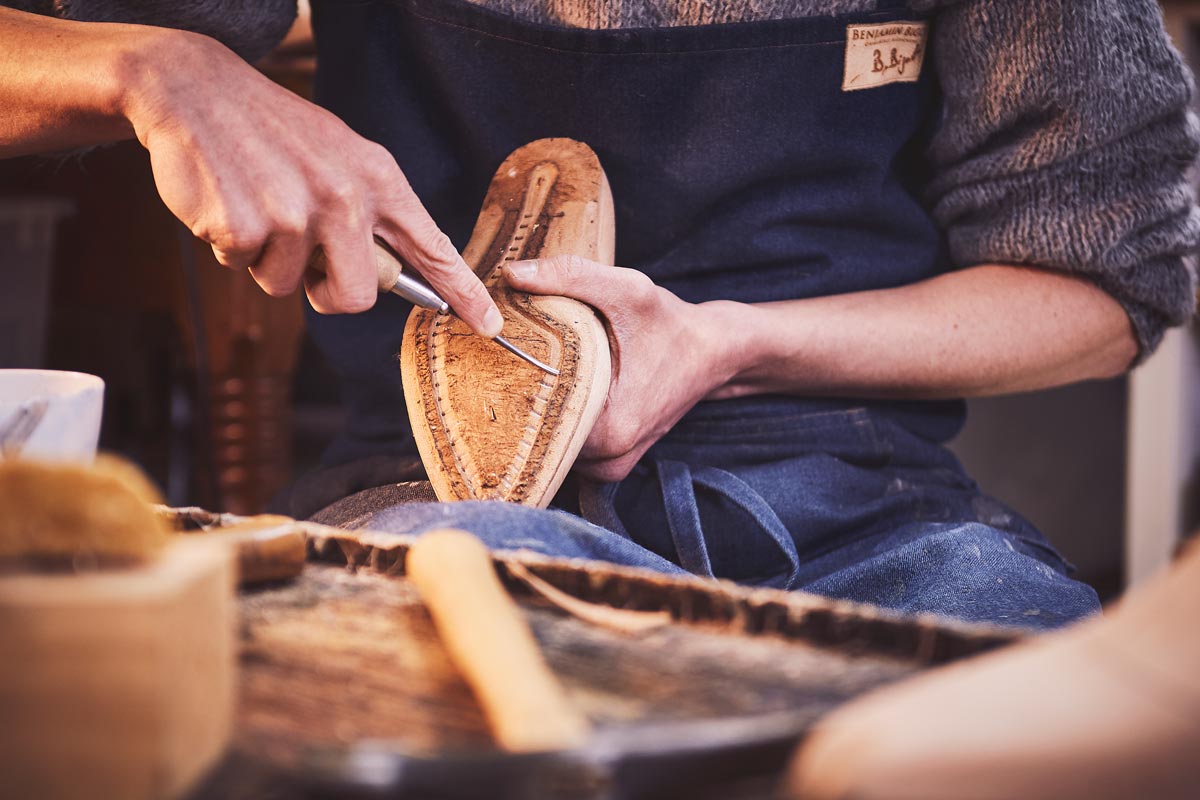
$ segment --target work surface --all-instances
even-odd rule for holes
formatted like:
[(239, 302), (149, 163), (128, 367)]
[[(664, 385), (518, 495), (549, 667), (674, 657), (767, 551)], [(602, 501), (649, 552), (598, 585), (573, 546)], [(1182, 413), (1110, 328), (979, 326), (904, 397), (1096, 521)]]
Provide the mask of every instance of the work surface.
[[(831, 707), (870, 688), (901, 679), (931, 665), (995, 647), (1011, 638), (1000, 632), (889, 616), (867, 608), (803, 595), (748, 590), (717, 582), (672, 578), (594, 564), (560, 562), (531, 556), (515, 558), (530, 572), (563, 591), (597, 604), (670, 612), (670, 620), (638, 635), (609, 629), (573, 616), (530, 591), (500, 560), (497, 566), (522, 608), (551, 667), (565, 685), (569, 698), (610, 739), (649, 730), (658, 746), (704, 739), (705, 729), (734, 719), (761, 718), (760, 731), (783, 724), (792, 741)], [(231, 763), (200, 796), (247, 796), (260, 781), (285, 777), (291, 788), (283, 796), (353, 796), (362, 776), (352, 755), (370, 742), (387, 741), (373, 749), (436, 758), (488, 753), (492, 748), (482, 716), (469, 690), (447, 660), (428, 613), (401, 572), (408, 539), (378, 534), (326, 530), (310, 538), (310, 562), (303, 575), (291, 583), (241, 594), (240, 701)]]

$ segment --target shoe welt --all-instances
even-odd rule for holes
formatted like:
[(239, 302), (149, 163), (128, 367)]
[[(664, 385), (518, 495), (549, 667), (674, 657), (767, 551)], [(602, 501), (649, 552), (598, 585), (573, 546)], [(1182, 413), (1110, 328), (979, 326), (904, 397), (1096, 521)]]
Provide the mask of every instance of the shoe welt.
[(566, 297), (531, 295), (509, 289), (502, 277), (502, 265), (509, 261), (571, 254), (606, 264), (613, 264), (614, 231), (611, 192), (596, 155), (584, 144), (567, 138), (537, 140), (513, 152), (495, 173), (464, 257), (487, 287), (504, 317), (504, 336), (521, 349), (559, 371), (557, 378), (518, 358), (490, 340), (474, 335), (460, 319), (418, 308), (409, 317), (402, 344), (401, 369), (409, 415), (419, 452), (439, 500), (495, 499), (545, 508), (563, 481), (603, 406), (610, 380), (610, 353), (605, 328), (591, 307)]

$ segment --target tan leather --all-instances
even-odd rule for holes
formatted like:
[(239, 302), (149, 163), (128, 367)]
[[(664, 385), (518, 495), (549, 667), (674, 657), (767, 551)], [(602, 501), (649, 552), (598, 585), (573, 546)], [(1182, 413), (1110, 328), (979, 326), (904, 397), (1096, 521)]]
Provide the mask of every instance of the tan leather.
[(610, 380), (610, 355), (605, 329), (592, 308), (564, 297), (533, 296), (508, 289), (501, 275), (505, 261), (572, 254), (611, 265), (614, 239), (612, 202), (607, 180), (594, 153), (585, 144), (562, 138), (534, 141), (511, 154), (495, 173), (471, 239), (463, 255), (492, 294), (505, 320), (503, 335), (521, 349), (560, 371), (556, 378), (518, 358), (487, 339), (472, 334), (462, 320), (421, 309), (413, 310), (405, 330), (401, 354), (401, 368), (407, 405), (418, 449), (439, 500), (496, 499), (542, 507), (548, 504), (568, 472), (602, 408)]
[(1084, 799), (1151, 798), (1171, 800), (1200, 797), (1200, 547), (1194, 546), (1169, 572), (1129, 595), (1114, 612), (1061, 633), (1044, 636), (996, 654), (929, 673), (853, 702), (827, 717), (797, 754), (789, 784), (789, 796), (811, 800), (899, 800)]

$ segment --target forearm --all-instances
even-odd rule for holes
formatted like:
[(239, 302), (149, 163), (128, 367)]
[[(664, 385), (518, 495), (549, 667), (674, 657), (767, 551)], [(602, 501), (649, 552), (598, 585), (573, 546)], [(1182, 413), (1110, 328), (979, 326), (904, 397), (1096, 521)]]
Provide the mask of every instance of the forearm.
[(708, 397), (713, 399), (763, 393), (919, 399), (983, 396), (1032, 390), (1118, 374), (1127, 368), (1138, 350), (1127, 315), (1116, 301), (1088, 281), (1062, 273), (1019, 267), (986, 265), (949, 273), (911, 286), (819, 298), (754, 305), (715, 302), (705, 309), (713, 325), (741, 335), (714, 340), (716, 361), (728, 376)]
[(1200, 130), (1191, 113), (1191, 73), (1163, 30), (1161, 9), (1155, 0), (1007, 0), (1003, 2), (911, 0), (935, 13), (929, 50), (935, 54), (942, 113), (927, 153), (931, 172), (921, 196), (945, 237), (950, 263), (957, 267), (996, 263), (1025, 263), (1086, 274), (1120, 303), (1134, 325), (1142, 358), (1151, 354), (1167, 327), (1188, 320), (1195, 308), (1195, 287), (1185, 259), (1200, 243), (1200, 221), (1188, 173), (1200, 149)]
[(138, 70), (138, 64), (157, 39), (173, 33), (144, 26), (63, 21), (0, 7), (0, 109), (0, 157), (58, 150), (131, 138), (135, 132), (128, 118), (130, 86)]
[[(501, 331), (502, 319), (485, 288), (426, 211), (388, 150), (356, 134), (342, 120), (270, 81), (222, 43), (201, 33), (150, 26), (53, 20), (0, 8), (0, 157), (81, 146), (135, 136), (148, 152), (156, 187), (166, 207), (198, 237), (212, 244), (217, 262), (234, 269), (247, 269), (268, 294), (287, 296), (303, 284), (313, 308), (323, 313), (354, 313), (372, 307), (378, 294), (372, 241), (380, 238), (436, 287), (475, 331), (493, 337)], [(239, 4), (250, 11), (265, 5), (288, 12), (274, 21), (291, 21), (295, 0)], [(312, 255), (320, 250), (329, 268), (320, 275), (308, 268)], [(192, 8), (187, 4), (159, 4), (167, 10)]]

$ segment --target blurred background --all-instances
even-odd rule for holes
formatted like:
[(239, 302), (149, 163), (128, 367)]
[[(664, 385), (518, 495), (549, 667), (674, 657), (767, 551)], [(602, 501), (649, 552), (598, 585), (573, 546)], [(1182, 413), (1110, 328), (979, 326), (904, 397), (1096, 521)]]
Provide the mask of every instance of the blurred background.
[[(259, 512), (293, 479), (316, 466), (323, 448), (342, 424), (335, 378), (305, 334), (301, 296), (274, 300), (259, 291), (246, 273), (218, 268), (210, 251), (171, 216), (157, 197), (145, 151), (132, 141), (65, 157), (0, 160), (0, 366), (79, 370), (100, 375), (108, 384), (101, 446), (139, 461), (162, 486), (170, 503), (241, 513)], [(1195, 327), (1172, 332), (1153, 359), (1130, 377), (1035, 394), (973, 402), (969, 423), (953, 447), (986, 490), (1017, 508), (1045, 532), (1107, 600), (1165, 563), (1200, 519), (1200, 331)], [(302, 20), (281, 49), (260, 65), (269, 76), (307, 97), (315, 59)], [(1194, 67), (1200, 67), (1200, 4), (1188, 0), (1163, 3), (1171, 34)]]

